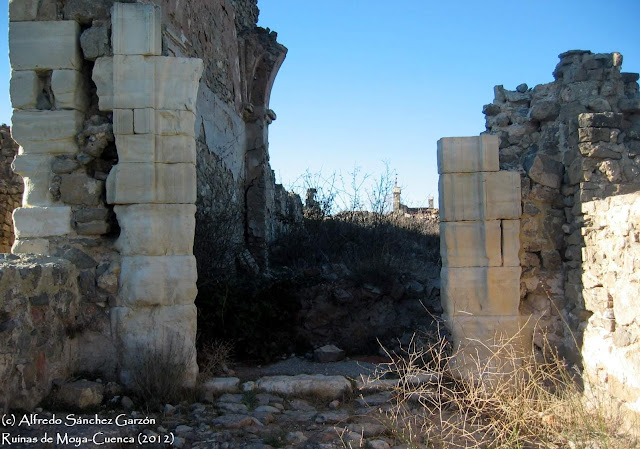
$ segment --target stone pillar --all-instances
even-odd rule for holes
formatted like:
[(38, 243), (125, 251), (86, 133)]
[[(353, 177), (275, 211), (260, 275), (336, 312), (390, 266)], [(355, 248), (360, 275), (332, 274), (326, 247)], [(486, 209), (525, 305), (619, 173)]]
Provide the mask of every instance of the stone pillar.
[(9, 30), (10, 59), (12, 71), (10, 90), (12, 105), (14, 109), (12, 120), (12, 136), (21, 145), (13, 165), (14, 171), (22, 176), (25, 185), (22, 206), (14, 210), (13, 219), (16, 239), (12, 249), (13, 253), (28, 253), (49, 254), (49, 239), (72, 234), (72, 207), (49, 194), (52, 177), (51, 164), (56, 156), (74, 157), (78, 151), (76, 136), (82, 128), (86, 103), (82, 81), (82, 59), (79, 42), (80, 26), (74, 21), (15, 21), (21, 15), (12, 14)]
[(508, 372), (512, 350), (519, 354), (530, 345), (531, 333), (524, 318), (519, 315), (520, 291), (519, 232), (520, 228), (521, 200), (520, 175), (516, 172), (499, 171), (498, 152), (498, 136), (482, 135), (478, 137), (444, 138), (438, 142), (439, 197), (442, 269), (441, 273), (442, 301), (445, 319), (453, 337), (455, 353), (455, 367), (461, 377), (472, 379)]
[(114, 54), (112, 58), (99, 58), (94, 68), (93, 78), (97, 86), (101, 110), (113, 110), (113, 125), (119, 161), (107, 178), (107, 200), (114, 208), (122, 232), (116, 244), (122, 255), (119, 293), (116, 306), (111, 311), (112, 331), (116, 337), (120, 355), (120, 379), (129, 386), (141, 358), (154, 353), (170, 362), (184, 365), (187, 385), (194, 385), (198, 370), (195, 355), (196, 317), (196, 260), (192, 253), (195, 228), (196, 174), (195, 164), (196, 148), (194, 131), (197, 90), (203, 67), (201, 59), (161, 57), (161, 11), (153, 4), (127, 4), (115, 3), (112, 12), (112, 39)]

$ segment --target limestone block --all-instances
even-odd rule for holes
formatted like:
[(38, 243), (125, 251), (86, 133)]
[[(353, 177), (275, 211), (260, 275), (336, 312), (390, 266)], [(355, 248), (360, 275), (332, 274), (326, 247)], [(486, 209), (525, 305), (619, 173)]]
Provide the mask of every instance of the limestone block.
[(464, 316), (446, 317), (446, 323), (450, 330), (454, 341), (457, 347), (461, 347), (470, 342), (478, 342), (490, 347), (495, 346), (513, 339), (513, 341), (518, 341), (530, 347), (532, 335), (531, 333), (534, 323), (529, 317), (516, 315), (512, 316)]
[(464, 221), (491, 220), (505, 218), (518, 218), (521, 214), (521, 191), (519, 173), (502, 171), (500, 172), (459, 173), (440, 175), (439, 184), (439, 200), (441, 221)]
[(195, 135), (195, 114), (190, 111), (168, 110), (157, 110), (155, 119), (156, 129), (156, 134), (161, 135), (184, 135), (194, 137)]
[(519, 267), (520, 265), (519, 255), (520, 245), (520, 220), (502, 220), (501, 224), (502, 226), (502, 258), (504, 267)]
[(40, 92), (40, 83), (36, 72), (28, 70), (26, 71), (13, 71), (11, 75), (10, 86), (10, 94), (12, 106), (15, 109), (35, 109), (38, 95)]
[(119, 160), (120, 163), (133, 162), (156, 162), (155, 157), (156, 136), (149, 134), (133, 134), (129, 135), (116, 135), (116, 144)]
[(175, 136), (156, 136), (156, 162), (173, 163), (183, 162), (196, 164), (196, 142), (193, 137), (181, 135), (177, 135)]
[(191, 204), (196, 202), (196, 170), (193, 164), (181, 163), (177, 164), (145, 163), (120, 163), (111, 170), (107, 180), (107, 201), (111, 204), (163, 203), (182, 204)]
[(119, 135), (130, 135), (134, 133), (134, 111), (131, 109), (114, 109), (113, 114), (113, 130), (114, 134)]
[(65, 235), (71, 233), (71, 208), (66, 206), (60, 207), (40, 207), (18, 208), (14, 210), (13, 215), (15, 234), (17, 239), (22, 239), (32, 237), (45, 237)]
[(483, 135), (471, 137), (465, 137), (443, 138), (438, 141), (437, 148), (438, 170), (439, 174), (450, 173), (499, 171), (499, 141), (498, 136), (486, 134)]
[(269, 393), (288, 396), (307, 395), (329, 399), (333, 399), (340, 398), (352, 391), (351, 383), (344, 376), (327, 376), (320, 374), (312, 375), (304, 374), (293, 376), (270, 376), (261, 378), (256, 381), (257, 388), (262, 391)]
[(453, 221), (482, 220), (484, 213), (484, 200), (482, 178), (482, 173), (460, 173), (456, 174), (442, 174), (439, 178), (439, 194), (440, 220), (444, 222)]
[(36, 22), (10, 22), (9, 27), (9, 39), (10, 59), (12, 70), (41, 70), (64, 69), (82, 70), (82, 57), (79, 44), (80, 26), (76, 21), (38, 21)]
[(113, 307), (110, 312), (111, 322), (111, 327), (116, 337), (118, 345), (121, 351), (121, 380), (126, 386), (131, 386), (133, 373), (141, 368), (141, 361), (151, 356), (174, 362), (185, 367), (185, 381), (187, 385), (193, 386), (198, 370), (196, 362), (195, 343), (197, 319), (197, 312), (194, 304), (177, 306), (155, 307), (135, 309), (127, 307)]
[(640, 295), (640, 284), (637, 282), (630, 282), (627, 280), (618, 282), (616, 294), (614, 298), (614, 313), (617, 323), (621, 325), (631, 325), (635, 320), (636, 324), (640, 324), (640, 302), (638, 299)]
[(197, 278), (197, 272), (195, 256), (124, 256), (121, 261), (119, 305), (136, 308), (141, 307), (185, 305), (193, 304), (197, 294), (196, 282)]
[(192, 255), (195, 230), (195, 218), (196, 206), (191, 204), (141, 204), (143, 205), (118, 206), (114, 208), (122, 231), (116, 245), (122, 255), (140, 255), (151, 256), (174, 255)]
[(55, 99), (55, 104), (57, 109), (75, 109), (83, 112), (88, 106), (88, 99), (85, 93), (86, 92), (84, 76), (81, 72), (74, 70), (53, 70), (51, 81), (51, 86)]
[(517, 315), (520, 301), (520, 267), (489, 267), (453, 268), (443, 267), (441, 272), (442, 294), (442, 304), (445, 314), (451, 318), (459, 315), (468, 316)]
[(35, 21), (37, 16), (38, 8), (40, 0), (9, 0), (9, 17), (12, 22), (23, 21)]
[(119, 109), (154, 108), (155, 80), (155, 70), (154, 57), (118, 55), (114, 55), (113, 60), (113, 107)]
[(102, 57), (97, 59), (96, 58), (92, 74), (92, 79), (96, 86), (99, 103), (99, 109), (102, 111), (109, 111), (113, 110), (113, 98), (114, 94), (113, 83), (113, 57)]
[(484, 184), (484, 192), (485, 212), (484, 219), (488, 220), (493, 219), (516, 219), (520, 217), (521, 213), (521, 184), (519, 172), (501, 171), (496, 173), (489, 173), (483, 174)]
[(501, 230), (500, 221), (492, 221), (464, 222), (440, 222), (440, 229), (441, 258), (443, 267), (477, 267), (502, 266), (501, 247)]
[(12, 123), (12, 135), (15, 141), (21, 145), (23, 154), (45, 154), (76, 153), (78, 149), (76, 136), (82, 128), (84, 116), (81, 112), (73, 110), (51, 111), (21, 111), (17, 110), (13, 112)]
[(155, 106), (157, 109), (176, 110), (187, 110), (195, 113), (199, 82), (203, 69), (203, 63), (201, 59), (191, 58), (159, 57), (156, 60), (155, 77), (156, 75), (156, 102)]
[(155, 131), (155, 110), (150, 108), (144, 109), (134, 109), (134, 132), (137, 134), (153, 134)]
[(11, 254), (31, 254), (50, 255), (49, 242), (47, 239), (16, 239), (11, 249)]
[(17, 155), (12, 164), (13, 171), (21, 175), (23, 179), (24, 187), (24, 192), (22, 200), (23, 207), (32, 206), (48, 206), (52, 203), (49, 191), (51, 172), (50, 168), (53, 157), (46, 155)]
[(115, 3), (112, 12), (112, 38), (114, 55), (162, 55), (161, 19), (161, 11), (158, 6), (151, 4), (134, 4)]

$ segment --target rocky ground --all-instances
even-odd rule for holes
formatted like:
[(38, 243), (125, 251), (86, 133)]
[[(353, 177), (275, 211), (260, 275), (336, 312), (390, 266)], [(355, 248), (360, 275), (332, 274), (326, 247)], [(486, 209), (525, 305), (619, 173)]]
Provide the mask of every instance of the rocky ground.
[[(121, 448), (130, 447), (227, 448), (289, 448), (322, 449), (361, 447), (374, 449), (405, 448), (391, 434), (386, 415), (391, 406), (393, 394), (388, 388), (394, 381), (384, 381), (372, 384), (361, 381), (375, 368), (374, 364), (352, 361), (316, 363), (300, 358), (293, 358), (272, 366), (238, 369), (236, 374), (244, 377), (215, 378), (203, 383), (198, 402), (165, 405), (161, 413), (146, 411), (111, 384), (103, 385), (99, 382), (77, 381), (60, 387), (58, 397), (67, 396), (61, 403), (74, 403), (76, 411), (83, 408), (85, 412), (72, 414), (73, 407), (54, 412), (38, 409), (32, 414), (17, 413), (5, 416), (0, 431), (0, 447), (106, 447)], [(295, 367), (307, 372), (319, 371), (332, 374), (278, 375), (291, 372)], [(246, 375), (268, 374), (248, 381)], [(86, 412), (94, 405), (93, 413)]]

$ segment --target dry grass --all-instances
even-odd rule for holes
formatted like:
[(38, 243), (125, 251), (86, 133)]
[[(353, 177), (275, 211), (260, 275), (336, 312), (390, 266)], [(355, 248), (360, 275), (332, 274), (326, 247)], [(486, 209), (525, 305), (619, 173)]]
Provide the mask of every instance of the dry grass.
[[(383, 413), (382, 420), (396, 440), (410, 448), (560, 448), (583, 449), (629, 449), (638, 447), (640, 441), (631, 436), (629, 424), (625, 425), (618, 406), (604, 395), (595, 394), (585, 395), (577, 380), (577, 374), (569, 367), (548, 347), (536, 353), (522, 354), (513, 340), (501, 341), (494, 345), (485, 345), (477, 356), (466, 354), (466, 363), (473, 362), (472, 369), (460, 369), (461, 353), (453, 354), (448, 343), (443, 340), (421, 348), (413, 344), (404, 349), (403, 357), (391, 357), (394, 361), (380, 370), (372, 380), (392, 377), (399, 378), (391, 409)], [(418, 385), (415, 379), (429, 380)]]
[(219, 340), (215, 340), (205, 344), (198, 350), (198, 364), (200, 369), (199, 378), (203, 380), (223, 374), (227, 375), (230, 371), (229, 367), (232, 359), (233, 351), (233, 345), (229, 342)]

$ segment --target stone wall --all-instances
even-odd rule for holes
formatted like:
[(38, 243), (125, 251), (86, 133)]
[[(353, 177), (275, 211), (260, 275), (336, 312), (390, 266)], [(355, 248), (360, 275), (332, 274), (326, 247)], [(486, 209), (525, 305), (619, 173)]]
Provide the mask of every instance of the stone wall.
[(20, 207), (24, 188), (22, 178), (12, 170), (11, 165), (18, 151), (18, 146), (11, 137), (10, 128), (4, 124), (0, 128), (0, 253), (9, 253), (14, 241), (13, 221), (12, 214), (14, 209)]
[(47, 394), (54, 378), (64, 378), (72, 373), (76, 367), (77, 353), (75, 343), (76, 334), (82, 330), (84, 324), (80, 312), (80, 295), (77, 270), (68, 260), (52, 258), (37, 258), (33, 256), (15, 256), (6, 254), (0, 256), (0, 321), (0, 411), (6, 412), (8, 406), (30, 410)]
[(638, 348), (634, 345), (640, 336), (634, 324), (638, 317), (636, 305), (640, 291), (633, 275), (633, 260), (636, 253), (632, 221), (637, 207), (634, 193), (640, 190), (640, 160), (636, 157), (640, 148), (640, 100), (638, 96), (638, 74), (621, 72), (622, 56), (618, 53), (596, 54), (586, 51), (570, 51), (560, 55), (560, 60), (554, 72), (555, 81), (529, 89), (524, 83), (512, 91), (496, 86), (494, 102), (485, 106), (487, 132), (500, 138), (500, 168), (521, 172), (523, 215), (521, 221), (521, 310), (534, 315), (539, 328), (535, 338), (536, 345), (543, 346), (543, 335), (567, 357), (593, 374), (597, 385), (606, 388), (629, 407), (638, 409), (637, 395), (624, 392), (620, 385), (636, 388), (634, 382), (628, 382), (637, 368)]

